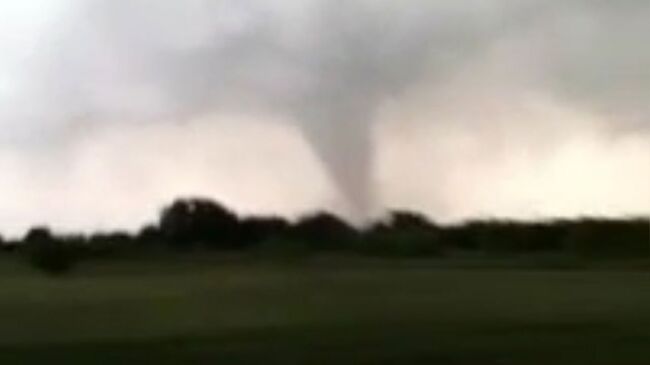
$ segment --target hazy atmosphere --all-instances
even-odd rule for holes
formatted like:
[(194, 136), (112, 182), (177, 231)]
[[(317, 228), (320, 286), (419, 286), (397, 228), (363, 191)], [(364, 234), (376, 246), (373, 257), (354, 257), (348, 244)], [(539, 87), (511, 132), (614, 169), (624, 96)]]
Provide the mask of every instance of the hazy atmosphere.
[(0, 202), (0, 231), (17, 234), (34, 224), (46, 223), (61, 229), (133, 228), (152, 218), (161, 206), (179, 195), (204, 195), (224, 202), (241, 213), (278, 213), (292, 217), (318, 209), (330, 209), (360, 223), (392, 206), (420, 210), (440, 221), (492, 216), (524, 218), (588, 215), (646, 215), (650, 214), (650, 48), (646, 45), (650, 27), (649, 1), (431, 0), (195, 0), (173, 1), (147, 0), (6, 0), (0, 2)]

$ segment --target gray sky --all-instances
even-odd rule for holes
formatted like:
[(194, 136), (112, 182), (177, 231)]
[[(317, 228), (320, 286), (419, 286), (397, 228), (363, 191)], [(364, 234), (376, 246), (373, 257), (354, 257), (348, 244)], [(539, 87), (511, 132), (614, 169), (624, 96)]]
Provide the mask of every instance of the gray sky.
[(279, 213), (293, 216), (316, 209), (331, 209), (359, 222), (392, 207), (418, 209), (441, 221), (490, 216), (527, 218), (584, 215), (646, 215), (650, 213), (650, 51), (645, 38), (650, 34), (650, 2), (638, 0), (609, 1), (601, 0), (401, 0), (3, 0), (0, 4), (0, 166), (4, 173), (0, 183), (0, 230), (17, 233), (34, 224), (46, 223), (61, 229), (133, 228), (154, 217), (161, 205), (180, 195), (206, 195), (225, 202), (242, 213)]

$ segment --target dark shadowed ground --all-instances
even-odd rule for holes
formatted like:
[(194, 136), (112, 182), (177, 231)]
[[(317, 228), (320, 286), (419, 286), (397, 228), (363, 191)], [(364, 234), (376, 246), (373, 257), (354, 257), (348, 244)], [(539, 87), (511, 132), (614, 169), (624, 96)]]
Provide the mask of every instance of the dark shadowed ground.
[(130, 261), (87, 262), (68, 278), (48, 278), (9, 258), (0, 261), (0, 364), (123, 364), (128, 363), (175, 364), (510, 364), (650, 364), (650, 272), (640, 266), (627, 270), (609, 268), (547, 269), (478, 262), (453, 265), (434, 260), (379, 260), (334, 258), (289, 262), (187, 256), (183, 257)]

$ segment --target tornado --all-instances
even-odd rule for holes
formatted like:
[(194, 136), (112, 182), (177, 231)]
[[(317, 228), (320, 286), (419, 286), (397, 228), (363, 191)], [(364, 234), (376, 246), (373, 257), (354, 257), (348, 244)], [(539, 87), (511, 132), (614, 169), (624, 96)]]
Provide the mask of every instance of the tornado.
[[(260, 131), (271, 125), (290, 131), (291, 139), (305, 142), (294, 152), (308, 162), (276, 180), (265, 170), (266, 182), (291, 188), (258, 186), (277, 196), (273, 207), (285, 208), (276, 201), (302, 201), (301, 209), (332, 209), (358, 225), (392, 207), (421, 208), (434, 217), (455, 210), (463, 218), (504, 210), (508, 215), (530, 210), (531, 200), (545, 212), (591, 212), (593, 207), (647, 213), (646, 159), (650, 134), (647, 71), (650, 67), (645, 37), (650, 31), (650, 5), (643, 1), (599, 2), (584, 1), (426, 0), (53, 0), (0, 3), (0, 128), (0, 167), (12, 173), (0, 182), (0, 196), (15, 203), (0, 220), (20, 221), (22, 225), (59, 218), (53, 210), (46, 220), (43, 208), (54, 201), (77, 202), (75, 210), (98, 209), (106, 221), (115, 216), (111, 198), (94, 200), (95, 192), (125, 179), (140, 188), (143, 177), (151, 176), (145, 193), (124, 200), (125, 210), (150, 213), (153, 200), (189, 193), (237, 203), (240, 190), (220, 188), (224, 176), (210, 180), (216, 171), (234, 171), (233, 178), (258, 179), (256, 165), (266, 165), (276, 155), (260, 156), (245, 135), (220, 135), (219, 123), (254, 120)], [(244, 175), (237, 156), (211, 165), (216, 142), (247, 147), (254, 160)], [(124, 156), (144, 156), (142, 164), (115, 163)], [(600, 177), (624, 175), (632, 189)], [(315, 186), (308, 198), (291, 194), (305, 185)], [(598, 181), (590, 191), (570, 181)], [(577, 176), (556, 186), (553, 176)], [(639, 191), (624, 199), (613, 191)], [(112, 197), (129, 195), (127, 185)], [(311, 172), (301, 182), (297, 170)], [(392, 135), (378, 134), (389, 124)], [(390, 150), (392, 161), (379, 160)], [(79, 213), (70, 219), (85, 222)], [(59, 211), (70, 212), (61, 202)]]

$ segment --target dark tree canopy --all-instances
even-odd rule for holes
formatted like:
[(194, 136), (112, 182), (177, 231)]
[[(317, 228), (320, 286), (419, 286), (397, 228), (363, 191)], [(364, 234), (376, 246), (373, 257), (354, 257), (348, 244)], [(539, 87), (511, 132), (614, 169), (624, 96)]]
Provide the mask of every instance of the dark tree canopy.
[(47, 227), (35, 227), (30, 229), (24, 239), (25, 244), (34, 244), (49, 243), (54, 239), (51, 230)]
[(390, 213), (388, 223), (392, 229), (412, 229), (435, 230), (436, 228), (435, 224), (430, 221), (426, 216), (420, 213), (410, 211), (400, 210), (395, 210)]
[(195, 245), (200, 244), (215, 248), (236, 248), (239, 244), (239, 221), (237, 216), (231, 211), (219, 204), (207, 199), (197, 198), (178, 200), (168, 207), (164, 209), (160, 218), (160, 227), (163, 237), (176, 248), (189, 248)]
[(260, 253), (286, 252), (292, 254), (309, 252), (342, 251), (390, 257), (424, 257), (460, 254), (502, 255), (548, 253), (587, 258), (650, 258), (650, 222), (649, 218), (552, 220), (532, 222), (505, 220), (491, 220), (473, 221), (455, 225), (439, 226), (420, 213), (403, 210), (392, 210), (384, 220), (378, 220), (368, 228), (360, 231), (333, 213), (319, 212), (305, 216), (292, 223), (281, 217), (269, 216), (240, 217), (219, 203), (205, 198), (187, 198), (177, 200), (162, 210), (157, 223), (147, 225), (134, 234), (118, 231), (93, 233), (86, 235), (62, 235), (53, 233), (48, 227), (34, 227), (20, 240), (7, 242), (0, 235), (0, 247), (7, 251), (24, 252), (34, 266), (51, 274), (66, 273), (80, 259), (100, 259), (126, 255), (137, 258), (153, 249), (163, 252), (169, 247), (184, 250), (199, 248), (226, 250), (242, 250), (257, 246)]
[(61, 275), (70, 271), (76, 262), (75, 251), (71, 246), (61, 239), (54, 236), (48, 227), (38, 227), (30, 230), (24, 239), (29, 259), (32, 265), (50, 275)]
[(143, 245), (151, 245), (159, 243), (164, 240), (163, 234), (158, 226), (153, 224), (150, 224), (145, 226), (137, 233), (136, 240), (138, 244)]
[(335, 215), (325, 212), (320, 212), (302, 218), (292, 227), (292, 238), (311, 242), (315, 248), (323, 249), (330, 248), (341, 248), (351, 243), (360, 234), (357, 230), (345, 221)]
[(246, 217), (240, 221), (240, 237), (242, 244), (249, 246), (261, 243), (266, 240), (285, 237), (287, 236), (291, 225), (288, 221), (282, 218), (270, 216), (272, 217)]

